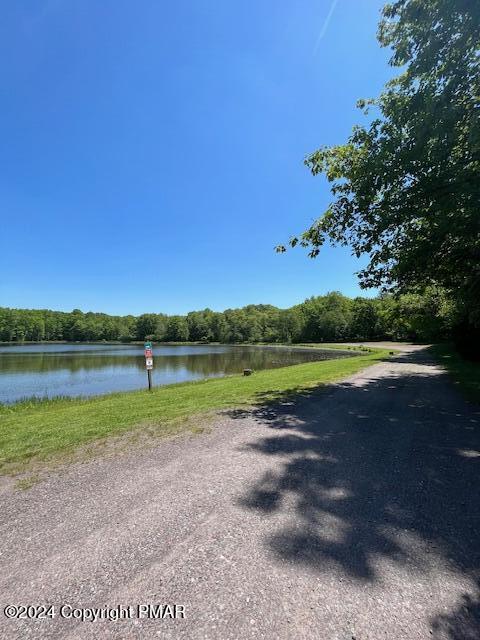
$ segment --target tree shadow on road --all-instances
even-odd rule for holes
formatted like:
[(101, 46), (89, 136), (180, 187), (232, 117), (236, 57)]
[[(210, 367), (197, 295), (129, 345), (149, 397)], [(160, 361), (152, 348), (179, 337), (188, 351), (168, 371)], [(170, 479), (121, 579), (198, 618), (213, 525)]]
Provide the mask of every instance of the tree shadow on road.
[(480, 583), (474, 595), (467, 593), (463, 594), (458, 602), (450, 612), (446, 614), (439, 615), (432, 620), (432, 629), (436, 636), (447, 637), (451, 640), (478, 640), (480, 636)]
[[(434, 558), (444, 557), (449, 566), (473, 579), (480, 562), (478, 485), (480, 461), (480, 409), (463, 401), (442, 375), (432, 368), (420, 367), (411, 374), (371, 379), (364, 384), (344, 383), (306, 391), (278, 394), (274, 402), (259, 395), (257, 407), (249, 411), (234, 411), (229, 414), (235, 418), (251, 417), (271, 427), (271, 434), (247, 445), (249, 449), (281, 462), (256, 480), (239, 502), (242, 507), (268, 516), (281, 513), (286, 504), (293, 505), (295, 516), (290, 525), (283, 523), (265, 543), (283, 561), (323, 571), (336, 566), (356, 580), (371, 582), (381, 580), (377, 566), (382, 562), (413, 566), (427, 573)], [(423, 365), (432, 364), (428, 353), (419, 352), (398, 357), (400, 361)], [(479, 616), (470, 615), (480, 637)], [(452, 640), (465, 636), (455, 635), (453, 621), (449, 632)], [(448, 616), (434, 623), (448, 627)], [(478, 602), (472, 600), (469, 604), (478, 614)]]

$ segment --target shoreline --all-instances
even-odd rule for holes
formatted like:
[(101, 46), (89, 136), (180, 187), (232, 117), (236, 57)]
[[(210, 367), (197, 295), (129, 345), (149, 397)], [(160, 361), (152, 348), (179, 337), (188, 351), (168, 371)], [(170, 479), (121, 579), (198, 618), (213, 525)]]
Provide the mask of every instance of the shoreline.
[(109, 438), (129, 433), (144, 433), (156, 437), (191, 430), (191, 417), (216, 413), (220, 410), (250, 406), (260, 403), (275, 402), (281, 396), (309, 392), (313, 389), (342, 379), (389, 357), (388, 350), (376, 349), (347, 358), (341, 358), (263, 370), (249, 377), (238, 374), (217, 378), (211, 378), (156, 387), (150, 392), (145, 390), (121, 392), (86, 398), (64, 398), (30, 401), (9, 405), (0, 405), (0, 475), (10, 475), (25, 472), (31, 465), (56, 463), (66, 458), (84, 445), (93, 445), (93, 455), (101, 454), (102, 446)]
[[(299, 347), (338, 348), (342, 345), (351, 346), (357, 343), (359, 348), (363, 345), (361, 340), (354, 341), (350, 340), (334, 342), (313, 342), (309, 343), (305, 342), (292, 343), (278, 342), (216, 342), (194, 341), (177, 342), (173, 341), (169, 342), (151, 340), (152, 344), (156, 346), (186, 346), (195, 345), (244, 346), (281, 346), (294, 348)], [(46, 345), (64, 344), (81, 345), (143, 345), (145, 341), (134, 340), (126, 342), (124, 341), (91, 341), (45, 340), (43, 341), (25, 341), (21, 342), (15, 341), (0, 341), (0, 346)], [(365, 340), (364, 344), (376, 344), (380, 345), (386, 342), (399, 345), (406, 344), (402, 341), (397, 341), (388, 339), (379, 339), (378, 341), (372, 340)], [(421, 345), (421, 342), (411, 342), (411, 344)]]
[[(162, 345), (169, 346), (223, 346), (231, 348), (245, 348), (249, 347), (267, 349), (279, 349), (292, 350), (298, 352), (306, 352), (314, 350), (323, 351), (339, 352), (338, 358), (347, 355), (353, 358), (355, 354), (368, 353), (374, 350), (371, 346), (315, 343), (287, 344), (273, 343), (247, 343), (241, 344), (231, 343), (160, 343), (157, 347)], [(108, 395), (141, 391), (143, 387), (113, 390), (89, 394), (78, 394), (36, 395), (35, 394), (22, 396), (12, 400), (0, 400), (0, 407), (11, 407), (21, 404), (36, 404), (58, 400), (88, 400)], [(227, 373), (220, 375), (208, 375), (190, 380), (181, 381), (155, 385), (155, 388), (161, 388), (184, 382), (197, 382), (211, 378), (222, 378), (234, 375), (240, 375), (242, 371), (238, 370), (237, 372)], [(82, 344), (87, 345), (99, 345), (112, 346), (113, 343), (88, 343), (59, 342), (47, 344), (72, 345)], [(114, 343), (123, 346), (131, 345), (138, 346), (144, 343)], [(165, 358), (164, 354), (155, 354), (158, 359)], [(37, 343), (31, 342), (30, 345), (42, 345), (48, 343)], [(34, 355), (42, 355), (43, 353), (30, 352)], [(292, 364), (287, 364), (283, 367), (295, 366)], [(265, 369), (256, 369), (257, 373)], [(273, 369), (282, 367), (270, 367)]]

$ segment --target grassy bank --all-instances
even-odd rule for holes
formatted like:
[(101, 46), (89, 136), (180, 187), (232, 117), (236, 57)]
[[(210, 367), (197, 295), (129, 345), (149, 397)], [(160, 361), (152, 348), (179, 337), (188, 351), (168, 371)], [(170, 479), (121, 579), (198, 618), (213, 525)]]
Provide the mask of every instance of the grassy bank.
[(473, 402), (480, 403), (480, 363), (466, 360), (460, 356), (460, 355), (451, 344), (439, 344), (431, 347), (431, 351), (440, 362), (444, 366), (454, 383), (466, 397)]
[(77, 447), (136, 430), (144, 430), (160, 436), (191, 428), (192, 422), (186, 422), (187, 418), (200, 414), (231, 407), (239, 407), (267, 401), (286, 391), (298, 391), (343, 378), (387, 357), (388, 351), (376, 350), (346, 359), (322, 361), (262, 371), (246, 377), (239, 375), (160, 387), (151, 392), (141, 391), (114, 394), (87, 399), (62, 399), (24, 402), (11, 406), (0, 406), (0, 474), (15, 473), (28, 468), (29, 463), (58, 459), (73, 452)]

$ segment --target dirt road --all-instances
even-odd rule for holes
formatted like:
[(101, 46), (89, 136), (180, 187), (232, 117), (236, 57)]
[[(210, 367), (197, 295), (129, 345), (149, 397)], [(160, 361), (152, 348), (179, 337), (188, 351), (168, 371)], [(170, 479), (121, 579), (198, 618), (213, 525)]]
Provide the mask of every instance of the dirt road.
[[(420, 350), (406, 349), (404, 353), (332, 387), (247, 412), (234, 411), (222, 416), (209, 433), (163, 441), (153, 449), (76, 465), (24, 491), (8, 491), (0, 497), (0, 638), (100, 638), (319, 639), (334, 640), (421, 639), (478, 640), (480, 636), (480, 548), (479, 523), (480, 409), (463, 401), (441, 370)], [(6, 604), (54, 604), (55, 619), (7, 621), (2, 611)], [(74, 608), (105, 607), (132, 606), (128, 619), (87, 621), (69, 618)], [(172, 603), (185, 606), (185, 619), (139, 620), (137, 604)]]

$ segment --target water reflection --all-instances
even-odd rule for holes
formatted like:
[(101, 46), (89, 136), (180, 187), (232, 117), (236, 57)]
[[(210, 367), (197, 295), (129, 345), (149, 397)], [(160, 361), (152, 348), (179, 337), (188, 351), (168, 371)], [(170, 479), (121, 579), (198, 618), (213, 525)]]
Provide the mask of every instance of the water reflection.
[[(115, 391), (135, 389), (145, 387), (145, 366), (142, 345), (91, 345), (69, 344), (47, 345), (0, 346), (0, 402), (11, 402), (26, 397), (95, 395)], [(351, 353), (345, 352), (300, 348), (210, 345), (171, 346), (155, 346), (154, 384), (159, 385), (241, 372), (245, 367), (258, 370), (339, 357), (349, 357)]]

